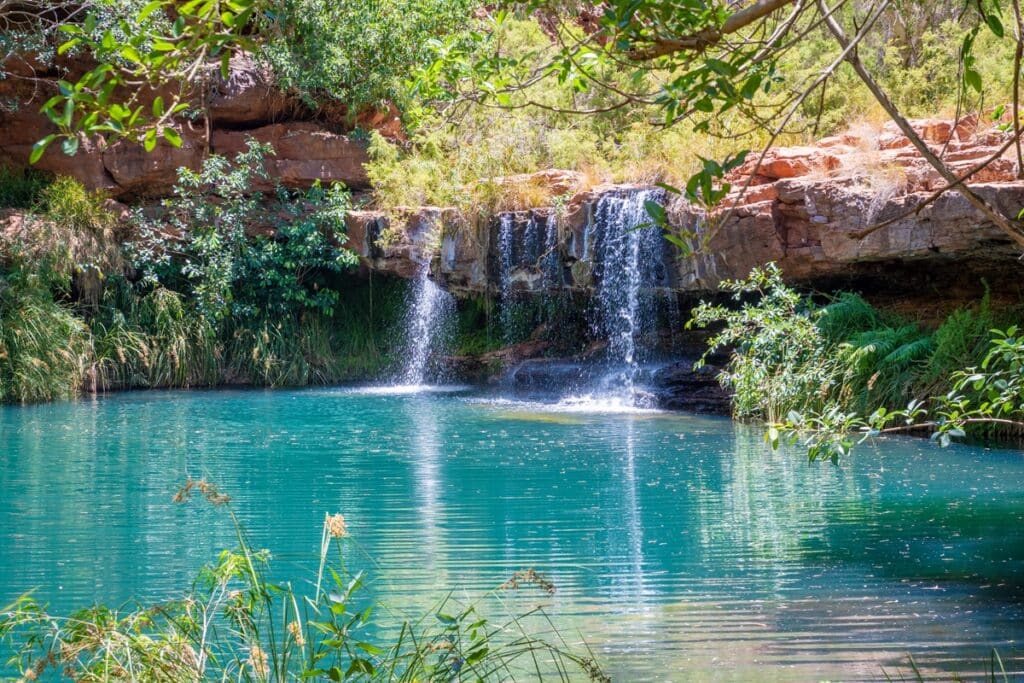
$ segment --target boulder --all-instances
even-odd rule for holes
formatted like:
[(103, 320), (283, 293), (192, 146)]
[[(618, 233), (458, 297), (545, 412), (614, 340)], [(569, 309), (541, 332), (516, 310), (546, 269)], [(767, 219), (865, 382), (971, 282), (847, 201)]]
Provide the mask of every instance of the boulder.
[(731, 395), (722, 387), (717, 378), (720, 369), (707, 364), (695, 370), (693, 360), (688, 359), (670, 364), (655, 372), (650, 390), (659, 408), (707, 414), (729, 415), (731, 410)]
[(301, 108), (301, 104), (286, 96), (276, 87), (272, 74), (258, 64), (250, 54), (238, 53), (231, 57), (228, 79), (221, 79), (219, 72), (211, 91), (208, 105), (214, 127), (233, 127), (265, 125), (281, 120), (290, 112)]
[(825, 172), (838, 168), (840, 162), (834, 153), (811, 147), (771, 148), (760, 163), (757, 156), (752, 157), (734, 173), (734, 177), (743, 177), (755, 174), (772, 180), (804, 176), (816, 171)]

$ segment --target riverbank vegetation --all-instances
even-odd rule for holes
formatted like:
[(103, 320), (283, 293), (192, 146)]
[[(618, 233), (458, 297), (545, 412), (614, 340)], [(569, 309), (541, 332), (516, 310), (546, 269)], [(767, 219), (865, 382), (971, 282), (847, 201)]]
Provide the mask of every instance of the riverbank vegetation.
[(395, 322), (401, 315), (405, 285), (390, 280), (362, 281), (350, 272), (357, 259), (335, 241), (343, 232), (349, 197), (343, 189), (315, 187), (301, 194), (280, 189), (269, 199), (252, 193), (251, 186), (263, 174), (262, 158), (271, 151), (255, 145), (234, 160), (210, 156), (199, 173), (183, 170), (174, 196), (157, 208), (135, 210), (127, 219), (113, 215), (102, 197), (63, 177), (48, 183), (25, 174), (7, 182), (9, 204), (24, 207), (3, 237), (5, 258), (0, 266), (0, 401), (30, 402), (74, 397), (82, 392), (132, 388), (189, 387), (237, 383), (276, 386), (332, 383), (367, 378), (381, 372), (391, 360)]
[(768, 424), (767, 439), (776, 447), (781, 437), (804, 443), (811, 459), (826, 458), (835, 462), (847, 455), (856, 443), (883, 433), (923, 431), (947, 446), (953, 438), (1019, 436), (1024, 428), (1024, 342), (1019, 325), (1023, 312), (1020, 305), (994, 310), (988, 294), (974, 306), (957, 309), (935, 328), (877, 309), (855, 293), (843, 292), (829, 296), (822, 302), (802, 295), (784, 283), (779, 269), (772, 264), (754, 270), (746, 280), (725, 284), (735, 295), (736, 306), (706, 303), (695, 308), (689, 325), (719, 329), (709, 341), (709, 354), (729, 349), (729, 362), (719, 379), (733, 394), (733, 411), (738, 418), (762, 420)]
[[(378, 137), (372, 148), (374, 160), (370, 167), (376, 200), (385, 206), (417, 204), (472, 205), (491, 179), (549, 167), (581, 171), (589, 182), (661, 182), (681, 187), (701, 168), (703, 158), (724, 159), (744, 149), (756, 150), (767, 144), (804, 144), (857, 126), (875, 136), (889, 116), (848, 65), (839, 65), (820, 92), (801, 101), (778, 132), (768, 115), (799, 95), (800, 88), (829, 68), (835, 56), (832, 35), (818, 22), (800, 26), (801, 39), (781, 50), (742, 106), (687, 110), (684, 121), (666, 120), (664, 109), (670, 98), (658, 94), (686, 74), (658, 64), (633, 70), (599, 50), (596, 57), (566, 56), (582, 42), (597, 35), (600, 13), (572, 15), (539, 2), (533, 15), (514, 7), (471, 26), (472, 50), (462, 36), (436, 46), (438, 61), (419, 71), (416, 90), (436, 107), (413, 110), (410, 141), (398, 145)], [(1013, 42), (976, 30), (979, 18), (954, 1), (923, 5), (888, 5), (878, 23), (888, 28), (867, 34), (860, 53), (896, 106), (908, 116), (952, 118), (1012, 100)], [(958, 79), (964, 36), (977, 33), (973, 69), (981, 76), (981, 91), (964, 92)], [(857, 13), (852, 5), (843, 3), (837, 12), (849, 21)], [(729, 90), (720, 82), (709, 88)]]
[[(980, 113), (1016, 98), (1021, 22), (999, 3), (882, 3), (875, 7), (761, 3), (734, 12), (719, 5), (667, 9), (660, 2), (611, 3), (602, 11), (538, 1), (484, 7), (470, 0), (399, 1), (367, 7), (307, 0), (236, 0), (222, 13), (215, 4), (100, 0), (69, 20), (46, 12), (18, 28), (1, 47), (10, 55), (31, 50), (45, 63), (65, 55), (88, 58), (92, 67), (43, 106), (59, 132), (41, 142), (34, 155), (58, 140), (73, 154), (84, 134), (129, 137), (152, 149), (158, 137), (180, 145), (174, 117), (203, 115), (188, 100), (192, 80), (210, 88), (219, 65), (224, 78), (232, 56), (245, 51), (273, 74), (283, 94), (297, 96), (309, 111), (358, 128), (362, 111), (395, 105), (405, 127), (389, 138), (369, 132), (371, 193), (380, 206), (434, 204), (490, 212), (512, 197), (520, 204), (546, 204), (554, 197), (496, 184), (493, 179), (553, 166), (580, 171), (588, 185), (610, 180), (678, 184), (697, 203), (710, 201), (691, 179), (744, 148), (809, 140), (857, 122), (872, 125), (906, 116)], [(117, 235), (100, 199), (83, 195), (61, 207), (75, 186), (62, 180), (42, 191), (37, 175), (5, 170), (0, 195), (8, 207), (34, 205), (31, 197), (51, 192), (28, 222), (36, 232), (72, 228), (68, 234), (20, 236), (8, 264), (0, 391), (17, 401), (66, 396), (88, 387), (191, 386), (233, 381), (271, 385), (339, 381), (387, 362), (381, 322), (338, 287), (356, 258), (326, 236), (341, 233), (351, 198), (342, 189), (314, 187), (304, 194), (278, 189), (267, 203), (252, 193), (266, 149), (252, 148), (233, 162), (213, 155), (198, 172), (183, 171), (173, 199), (155, 212), (137, 210), (128, 221), (137, 234)], [(877, 314), (871, 326), (821, 341), (846, 354), (840, 402), (853, 411), (897, 403), (939, 387), (965, 336), (953, 324), (984, 326), (966, 313), (934, 334)], [(745, 395), (745, 379), (736, 371), (737, 413), (777, 420), (793, 411), (788, 392), (805, 393), (821, 376), (797, 376), (765, 406)], [(180, 85), (178, 91), (142, 107), (136, 95), (115, 103), (112, 93), (126, 85)], [(493, 336), (467, 333), (464, 350), (494, 349)], [(742, 44), (722, 40), (735, 30), (749, 32)], [(25, 319), (49, 321), (36, 330)]]
[[(243, 525), (229, 508), (239, 544), (202, 569), (191, 588), (178, 598), (164, 602), (120, 607), (94, 606), (66, 615), (54, 615), (28, 595), (0, 611), (0, 642), (11, 658), (2, 665), (15, 668), (23, 681), (45, 680), (55, 674), (77, 681), (144, 681), (155, 683), (214, 680), (277, 682), (298, 680), (371, 681), (472, 680), (565, 680), (569, 677), (603, 683), (610, 681), (588, 649), (569, 645), (540, 606), (493, 621), (482, 612), (503, 603), (499, 594), (530, 589), (553, 595), (556, 587), (532, 570), (517, 571), (506, 583), (478, 599), (445, 598), (425, 615), (408, 616), (400, 609), (377, 603), (367, 596), (367, 575), (348, 572), (354, 550), (343, 515), (325, 516), (318, 564), (307, 583), (275, 583), (268, 552), (252, 548)], [(217, 507), (230, 506), (230, 498), (206, 480), (189, 480), (173, 499), (181, 504), (198, 495)]]

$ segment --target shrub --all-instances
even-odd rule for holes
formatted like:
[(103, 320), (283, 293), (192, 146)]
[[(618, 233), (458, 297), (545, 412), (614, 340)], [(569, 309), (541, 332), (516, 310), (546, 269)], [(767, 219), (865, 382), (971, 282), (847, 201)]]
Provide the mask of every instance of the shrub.
[(806, 409), (824, 404), (839, 379), (835, 366), (829, 361), (828, 344), (816, 324), (809, 304), (798, 294), (783, 284), (781, 271), (774, 263), (754, 270), (745, 281), (722, 283), (725, 289), (734, 292), (734, 299), (739, 302), (746, 296), (755, 295), (757, 301), (741, 303), (738, 310), (702, 302), (694, 311), (688, 326), (707, 327), (724, 323), (724, 329), (709, 339), (707, 355), (722, 349), (733, 349), (728, 366), (720, 375), (721, 383), (733, 391), (733, 410), (738, 417), (763, 419), (775, 423), (792, 410)]
[(278, 29), (259, 55), (270, 64), (281, 86), (301, 94), (312, 104), (332, 99), (344, 104), (352, 117), (364, 107), (378, 105), (387, 100), (404, 103), (407, 98), (403, 83), (411, 70), (425, 62), (429, 53), (426, 45), (428, 37), (436, 38), (458, 29), (468, 22), (475, 0), (395, 0), (379, 3), (369, 3), (358, 0), (284, 0), (276, 4), (274, 22)]
[[(247, 150), (231, 160), (215, 155), (207, 158), (199, 172), (181, 168), (174, 197), (164, 202), (163, 213), (153, 219), (137, 211), (141, 236), (130, 245), (135, 265), (144, 271), (146, 281), (186, 293), (201, 315), (216, 323), (230, 316), (249, 320), (272, 319), (313, 309), (329, 314), (339, 294), (328, 286), (324, 273), (338, 272), (357, 263), (354, 253), (331, 244), (328, 235), (342, 235), (349, 202), (348, 192), (339, 186), (326, 189), (316, 185), (301, 197), (279, 187), (276, 202), (267, 207), (252, 189), (254, 179), (267, 177), (262, 158), (273, 150), (250, 139)], [(261, 231), (254, 238), (247, 235), (250, 230)]]

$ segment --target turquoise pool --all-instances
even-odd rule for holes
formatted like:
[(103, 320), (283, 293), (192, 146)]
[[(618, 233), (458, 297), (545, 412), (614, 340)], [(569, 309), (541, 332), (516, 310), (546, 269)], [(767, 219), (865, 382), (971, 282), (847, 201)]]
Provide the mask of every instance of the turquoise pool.
[(923, 440), (897, 439), (862, 448), (844, 465), (809, 464), (798, 451), (770, 452), (757, 430), (721, 419), (652, 412), (618, 412), (593, 404), (547, 405), (458, 392), (409, 394), (331, 389), (291, 391), (146, 392), (40, 406), (0, 407), (0, 604), (31, 590), (61, 611), (99, 601), (153, 600), (179, 595), (202, 564), (235, 541), (224, 512), (203, 504), (175, 505), (170, 499), (187, 476), (206, 476), (228, 494), (256, 544), (273, 552), (273, 572), (301, 584), (313, 576), (324, 513), (344, 512), (354, 539), (352, 563), (369, 571), (373, 595), (405, 614), (425, 610), (450, 588), (469, 596), (495, 588), (515, 570), (532, 567), (556, 583), (557, 593), (516, 598), (543, 604), (566, 633), (583, 635), (617, 681), (878, 679), (906, 668), (907, 652), (928, 672), (979, 672), (994, 645), (1011, 668), (1024, 669), (1024, 454), (959, 446), (942, 450)]

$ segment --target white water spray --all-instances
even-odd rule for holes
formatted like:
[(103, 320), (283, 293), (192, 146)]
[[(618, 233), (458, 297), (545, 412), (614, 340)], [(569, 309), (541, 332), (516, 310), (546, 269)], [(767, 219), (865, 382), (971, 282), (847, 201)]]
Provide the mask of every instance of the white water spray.
[(432, 356), (442, 352), (455, 311), (454, 298), (438, 286), (429, 276), (429, 264), (423, 264), (414, 281), (404, 327), (406, 336), (403, 352), (404, 364), (398, 379), (400, 386), (419, 387), (427, 384)]
[(500, 303), (500, 328), (504, 340), (507, 344), (512, 336), (512, 328), (514, 316), (514, 302), (512, 292), (512, 272), (515, 266), (514, 255), (514, 216), (510, 213), (502, 213), (499, 219), (498, 244)]
[(597, 286), (595, 294), (595, 331), (608, 340), (608, 355), (611, 366), (602, 383), (602, 393), (636, 406), (639, 398), (636, 386), (640, 368), (638, 363), (650, 348), (646, 338), (653, 333), (656, 321), (656, 302), (654, 292), (662, 265), (663, 239), (657, 228), (642, 226), (651, 222), (644, 202), (660, 198), (660, 190), (643, 190), (621, 195), (606, 195), (598, 201), (590, 229)]

